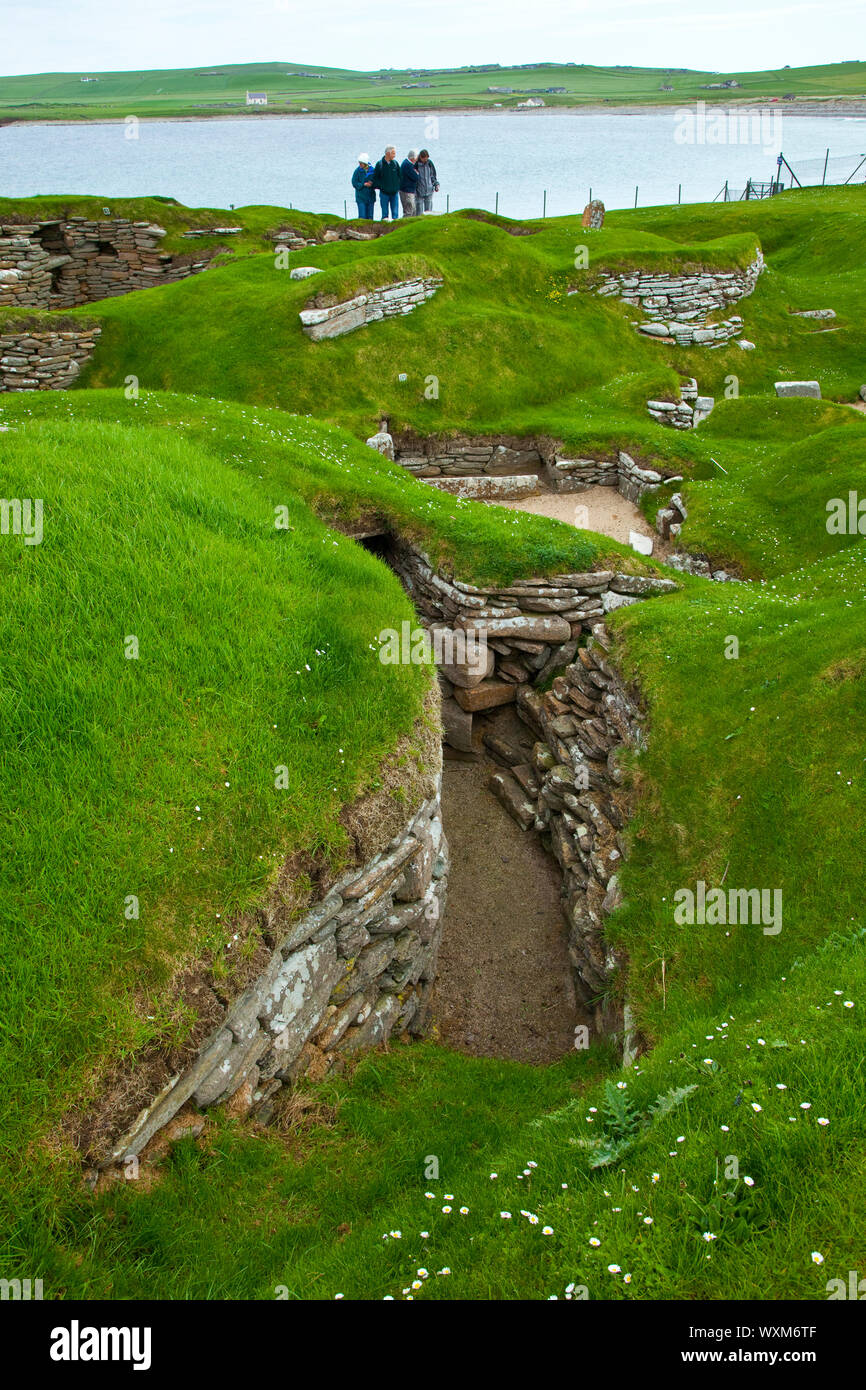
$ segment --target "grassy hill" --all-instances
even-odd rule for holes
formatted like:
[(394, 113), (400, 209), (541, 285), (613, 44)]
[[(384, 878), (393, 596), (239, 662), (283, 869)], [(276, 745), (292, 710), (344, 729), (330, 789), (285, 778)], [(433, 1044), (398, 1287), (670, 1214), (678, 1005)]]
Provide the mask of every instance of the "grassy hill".
[[(851, 402), (865, 377), (860, 324), (866, 311), (866, 286), (861, 267), (864, 188), (827, 188), (788, 193), (764, 202), (611, 212), (602, 231), (586, 235), (576, 217), (521, 223), (477, 213), (403, 221), (371, 242), (335, 241), (291, 253), (289, 264), (319, 266), (323, 275), (297, 282), (277, 266), (267, 233), (287, 224), (313, 236), (337, 220), (263, 207), (234, 210), (234, 224), (244, 227), (219, 266), (176, 285), (87, 306), (104, 331), (83, 385), (119, 388), (132, 373), (143, 388), (201, 393), (313, 415), (366, 438), (381, 417), (424, 434), (459, 429), (552, 434), (577, 450), (605, 449), (613, 438), (648, 457), (669, 459), (706, 477), (716, 472), (704, 431), (684, 435), (656, 425), (644, 411), (647, 398), (675, 395), (681, 373), (696, 375), (701, 391), (722, 400), (733, 375), (741, 398), (772, 396), (778, 378), (820, 378), (825, 398)], [(601, 269), (745, 266), (760, 243), (769, 262), (754, 294), (737, 306), (756, 349), (670, 350), (635, 333), (636, 312), (587, 292)], [(425, 267), (444, 276), (444, 286), (423, 309), (423, 334), (416, 317), (328, 342), (312, 343), (300, 331), (298, 313), (314, 294), (337, 298)], [(226, 212), (149, 201), (138, 208), (166, 225), (168, 250), (186, 247), (179, 233), (188, 226), (225, 225)], [(0, 217), (94, 212), (102, 199), (0, 200)], [(830, 325), (792, 316), (792, 309), (833, 308), (838, 316)], [(577, 245), (588, 247), (589, 270), (573, 269)], [(438, 399), (427, 399), (428, 376), (438, 377)], [(128, 215), (135, 204), (112, 204), (113, 214)]]
[[(293, 63), (229, 64), (215, 68), (37, 74), (0, 77), (0, 119), (33, 120), (51, 118), (68, 120), (193, 115), (200, 117), (248, 113), (246, 92), (266, 92), (269, 112), (354, 112), (470, 108), (515, 105), (531, 91), (540, 91), (547, 106), (573, 107), (604, 102), (622, 105), (743, 100), (756, 101), (792, 95), (800, 99), (829, 100), (866, 97), (866, 69), (861, 61), (816, 66), (730, 73), (674, 69), (544, 63), (507, 67), (361, 72)], [(710, 86), (732, 80), (738, 86), (721, 91)], [(512, 94), (488, 91), (489, 87), (511, 87)]]
[[(577, 219), (527, 225), (534, 235), (508, 236), (508, 224), (459, 216), (397, 229), (375, 243), (334, 243), (303, 252), (335, 294), (418, 258), (442, 271), (446, 286), (413, 317), (313, 345), (298, 332), (297, 311), (312, 289), (275, 270), (261, 238), (281, 210), (242, 210), (248, 240), (235, 259), (188, 282), (88, 307), (105, 332), (83, 390), (0, 397), (3, 494), (47, 498), (44, 543), (0, 546), (4, 664), (0, 804), (10, 828), (0, 897), (8, 988), (5, 1071), (17, 1079), (0, 1118), (7, 1163), (2, 1273), (44, 1277), (47, 1296), (130, 1298), (401, 1298), (424, 1267), (416, 1299), (561, 1299), (575, 1282), (594, 1300), (826, 1299), (826, 1281), (863, 1266), (866, 932), (861, 844), (866, 801), (862, 731), (866, 705), (866, 540), (827, 534), (825, 503), (863, 480), (866, 418), (846, 405), (864, 379), (862, 190), (826, 190), (749, 205), (616, 213), (591, 241), (590, 276), (603, 265), (743, 264), (759, 239), (770, 268), (741, 310), (757, 349), (680, 353), (640, 339), (623, 305), (573, 294)], [(83, 1188), (74, 1152), (57, 1137), (60, 1116), (92, 1095), (105, 1061), (158, 1037), (184, 1043), (197, 1023), (164, 1007), (171, 975), (202, 955), (233, 972), (224, 919), (259, 898), (286, 852), (341, 861), (339, 813), (422, 714), (428, 672), (376, 663), (370, 635), (411, 613), (396, 578), (331, 525), (372, 510), (473, 579), (589, 567), (620, 551), (612, 542), (535, 517), (453, 502), (359, 444), (379, 410), (414, 428), (551, 432), (573, 445), (675, 460), (687, 475), (685, 545), (740, 566), (751, 582), (725, 585), (684, 576), (681, 592), (611, 614), (619, 665), (638, 680), (649, 710), (649, 746), (633, 766), (638, 800), (612, 936), (629, 956), (628, 998), (651, 1050), (625, 1075), (604, 1045), (544, 1068), (462, 1056), (432, 1041), (362, 1058), (352, 1076), (305, 1084), (267, 1132), (220, 1113), (146, 1168), (146, 1181)], [(672, 895), (700, 879), (782, 891), (783, 930), (676, 926)], [(645, 399), (691, 371), (720, 404), (697, 432), (679, 435), (645, 416)], [(816, 375), (833, 401), (776, 401), (773, 380)], [(295, 795), (282, 802), (267, 775), (277, 761), (290, 765)], [(834, 333), (788, 310), (835, 307)], [(605, 1136), (615, 1159), (594, 1169), (585, 1142)], [(274, 531), (276, 504), (289, 505), (295, 532)], [(441, 375), (440, 401), (423, 401), (427, 373)], [(128, 892), (146, 904), (140, 920), (123, 919)], [(119, 390), (127, 374), (141, 375), (138, 401)], [(139, 636), (139, 659), (123, 659), (127, 635)], [(739, 375), (740, 397), (722, 400), (730, 373)], [(440, 1158), (440, 1180), (424, 1177), (428, 1154)]]

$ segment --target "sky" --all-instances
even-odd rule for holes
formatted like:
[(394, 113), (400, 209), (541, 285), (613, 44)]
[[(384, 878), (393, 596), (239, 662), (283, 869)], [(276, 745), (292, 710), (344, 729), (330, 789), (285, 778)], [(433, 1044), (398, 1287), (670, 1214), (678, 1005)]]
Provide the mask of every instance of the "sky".
[(659, 0), (331, 0), (320, 6), (294, 0), (63, 0), (0, 0), (0, 74), (189, 67), (249, 62), (287, 62), (361, 69), (451, 66), (488, 62), (506, 64), (545, 61), (693, 68), (716, 71), (737, 71), (866, 59), (866, 7), (863, 0)]

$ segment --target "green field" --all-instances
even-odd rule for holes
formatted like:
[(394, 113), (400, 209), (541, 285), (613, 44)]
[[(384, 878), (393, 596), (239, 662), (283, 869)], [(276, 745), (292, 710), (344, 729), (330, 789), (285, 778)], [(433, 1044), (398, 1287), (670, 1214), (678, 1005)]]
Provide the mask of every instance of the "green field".
[[(0, 77), (0, 119), (118, 119), (130, 115), (149, 117), (260, 114), (263, 108), (246, 106), (246, 92), (265, 92), (270, 112), (363, 112), (465, 108), (490, 109), (495, 103), (512, 107), (534, 91), (552, 108), (592, 105), (678, 104), (699, 100), (756, 101), (786, 98), (817, 101), (866, 98), (866, 63), (854, 61), (820, 66), (733, 73), (549, 63), (521, 67), (363, 72), (286, 63), (225, 65), (215, 68), (114, 72), (58, 73)], [(738, 85), (730, 90), (707, 87), (730, 80)], [(512, 93), (489, 92), (489, 87), (511, 87)]]
[[(46, 1298), (261, 1298), (563, 1299), (575, 1283), (593, 1300), (827, 1299), (826, 1281), (864, 1267), (866, 927), (862, 827), (866, 813), (866, 537), (827, 532), (826, 501), (864, 485), (866, 415), (851, 408), (866, 377), (865, 190), (827, 188), (752, 203), (614, 212), (591, 238), (589, 271), (573, 270), (578, 217), (516, 225), (467, 213), (403, 224), (372, 243), (333, 242), (297, 254), (324, 275), (297, 283), (277, 268), (265, 232), (286, 223), (314, 231), (329, 220), (269, 207), (234, 211), (245, 232), (217, 266), (190, 280), (86, 307), (104, 333), (78, 390), (0, 396), (0, 491), (47, 499), (43, 544), (0, 544), (0, 621), (6, 658), (0, 676), (0, 805), (8, 835), (0, 876), (0, 935), (4, 964), (3, 1102), (0, 1275), (44, 1278)], [(680, 591), (611, 614), (617, 664), (638, 683), (648, 709), (649, 745), (631, 766), (636, 798), (620, 907), (608, 933), (628, 957), (627, 996), (650, 1050), (625, 1074), (606, 1044), (543, 1068), (460, 1055), (433, 1041), (372, 1052), (343, 1076), (300, 1084), (269, 1129), (210, 1111), (203, 1129), (143, 1164), (144, 1181), (86, 1187), (65, 1117), (88, 1112), (111, 1065), (157, 1042), (168, 1052), (196, 1033), (197, 1018), (171, 1011), (171, 981), (198, 960), (230, 984), (256, 952), (254, 933), (231, 955), (235, 917), (260, 901), (284, 859), (339, 865), (347, 854), (340, 809), (375, 784), (400, 741), (421, 767), (429, 670), (378, 664), (369, 643), (412, 612), (397, 577), (335, 527), (372, 511), (471, 581), (618, 564), (658, 571), (603, 537), (529, 515), (453, 501), (363, 447), (381, 413), (398, 429), (547, 434), (590, 454), (626, 448), (643, 463), (676, 463), (690, 515), (681, 540), (746, 577), (728, 585), (683, 576)], [(739, 308), (756, 351), (670, 349), (636, 335), (626, 306), (579, 292), (601, 268), (745, 265), (760, 242), (769, 268)], [(334, 297), (423, 268), (442, 274), (444, 287), (413, 315), (319, 344), (302, 336), (296, 315), (314, 292)], [(723, 879), (783, 891), (783, 931), (676, 926), (670, 904), (679, 886)], [(646, 415), (646, 397), (672, 394), (683, 373), (720, 402), (697, 432), (665, 430)], [(174, 250), (185, 225), (218, 225), (224, 213), (138, 201), (135, 211), (162, 218)], [(102, 203), (73, 198), (0, 204), (1, 219)], [(776, 400), (774, 381), (818, 377), (824, 400)], [(282, 802), (268, 775), (275, 762), (289, 765), (294, 795)], [(838, 313), (830, 331), (789, 311), (826, 306)], [(276, 504), (290, 506), (293, 532), (274, 531)], [(135, 891), (147, 909), (126, 922), (122, 902)], [(612, 1161), (592, 1168), (592, 1139), (604, 1140)], [(123, 660), (128, 633), (139, 636), (140, 660)], [(437, 402), (423, 396), (430, 372), (442, 382)], [(439, 1157), (440, 1180), (425, 1178), (427, 1156)]]

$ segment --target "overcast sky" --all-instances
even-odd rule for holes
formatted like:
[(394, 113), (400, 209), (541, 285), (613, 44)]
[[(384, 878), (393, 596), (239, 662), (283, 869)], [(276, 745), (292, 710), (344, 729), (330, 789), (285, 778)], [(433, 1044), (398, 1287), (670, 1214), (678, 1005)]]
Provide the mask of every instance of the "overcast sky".
[(733, 71), (866, 58), (865, 0), (669, 0), (331, 0), (320, 6), (294, 0), (0, 0), (0, 74), (182, 67), (274, 61), (366, 69), (417, 66), (453, 66), (483, 62), (574, 61), (580, 63), (686, 67)]

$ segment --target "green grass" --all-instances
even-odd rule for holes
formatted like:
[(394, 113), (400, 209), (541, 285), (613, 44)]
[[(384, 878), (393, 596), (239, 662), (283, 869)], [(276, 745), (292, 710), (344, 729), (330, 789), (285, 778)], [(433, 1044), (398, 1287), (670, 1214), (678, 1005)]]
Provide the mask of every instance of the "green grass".
[[(745, 575), (771, 577), (786, 574), (858, 545), (858, 535), (835, 534), (827, 530), (830, 499), (846, 500), (866, 467), (866, 428), (862, 416), (847, 408), (794, 399), (767, 404), (752, 402), (722, 402), (704, 428), (706, 440), (720, 469), (712, 480), (691, 482), (687, 490), (689, 511), (688, 543), (690, 548), (734, 560)], [(796, 442), (779, 443), (789, 430), (796, 435)]]
[[(383, 682), (370, 646), (377, 628), (411, 612), (394, 581), (359, 548), (330, 533), (291, 492), (284, 493), (294, 530), (276, 531), (273, 508), (259, 489), (168, 430), (137, 432), (119, 425), (64, 422), (17, 429), (4, 439), (3, 470), (8, 492), (45, 499), (44, 540), (34, 547), (7, 536), (2, 547), (4, 651), (28, 633), (20, 661), (4, 665), (2, 797), (10, 847), (4, 858), (4, 956), (26, 941), (8, 988), (3, 1045), (28, 1061), (3, 1112), (25, 1162), (21, 1125), (43, 1133), (73, 1098), (92, 1091), (96, 1063), (134, 1050), (153, 1038), (182, 1041), (190, 1020), (164, 1015), (171, 974), (186, 961), (215, 959), (231, 977), (229, 921), (273, 885), (284, 856), (297, 850), (339, 862), (346, 852), (338, 811), (373, 776), (384, 754), (419, 715), (425, 673), (400, 667), (381, 699), (370, 696)], [(289, 767), (291, 794), (275, 789), (275, 766)], [(364, 608), (352, 610), (339, 599), (345, 592), (364, 592)], [(125, 912), (130, 893), (140, 902), (137, 921)], [(241, 951), (252, 955), (260, 936), (253, 931)], [(138, 658), (127, 660), (130, 636), (138, 640)]]
[[(866, 812), (866, 540), (826, 532), (826, 501), (861, 485), (866, 421), (842, 403), (775, 400), (774, 379), (815, 375), (838, 401), (851, 400), (864, 373), (859, 190), (829, 190), (748, 206), (616, 214), (592, 244), (592, 266), (744, 254), (759, 238), (771, 268), (742, 310), (757, 350), (680, 354), (639, 340), (622, 305), (564, 296), (576, 225), (567, 218), (520, 239), (465, 217), (396, 231), (384, 243), (322, 246), (324, 293), (415, 255), (445, 275), (446, 287), (414, 316), (330, 343), (310, 344), (296, 333), (296, 312), (313, 289), (275, 278), (265, 256), (251, 256), (180, 285), (87, 308), (105, 327), (88, 384), (113, 388), (141, 370), (139, 400), (112, 389), (6, 396), (0, 406), (3, 493), (46, 497), (45, 541), (35, 548), (2, 538), (5, 648), (0, 799), (10, 828), (4, 860), (5, 1068), (17, 1085), (2, 1121), (9, 1231), (3, 1273), (45, 1278), (46, 1296), (198, 1298), (401, 1298), (419, 1266), (431, 1271), (416, 1298), (488, 1300), (563, 1297), (568, 1283), (585, 1285), (590, 1299), (826, 1299), (826, 1282), (863, 1268), (866, 952), (862, 826)], [(314, 1087), (267, 1132), (218, 1114), (135, 1181), (89, 1194), (55, 1132), (62, 1109), (86, 1099), (105, 1059), (187, 1031), (193, 1022), (141, 1007), (142, 995), (159, 1002), (172, 969), (203, 952), (224, 965), (226, 914), (260, 899), (276, 861), (292, 849), (341, 860), (336, 815), (421, 712), (425, 673), (379, 666), (367, 644), (411, 610), (393, 575), (330, 527), (374, 513), (464, 577), (491, 581), (626, 560), (615, 543), (534, 517), (464, 504), (426, 488), (357, 443), (380, 409), (398, 425), (557, 434), (571, 445), (676, 461), (687, 475), (684, 545), (742, 569), (752, 582), (726, 585), (684, 577), (681, 592), (611, 614), (619, 665), (638, 683), (648, 710), (648, 749), (632, 762), (637, 803), (622, 877), (625, 901), (607, 929), (630, 963), (621, 984), (649, 1050), (624, 1077), (604, 1040), (546, 1069), (461, 1056), (433, 1043), (391, 1047)], [(673, 894), (697, 882), (782, 891), (783, 929), (676, 925)], [(710, 420), (686, 436), (653, 425), (643, 402), (690, 369), (721, 400)], [(629, 1129), (623, 1098), (644, 1118), (672, 1088), (687, 1092), (671, 1112), (639, 1127), (609, 1167), (591, 1169), (589, 1141)], [(816, 335), (789, 308), (835, 307), (841, 332)], [(276, 761), (290, 763), (299, 794), (280, 802), (268, 776)], [(400, 396), (433, 371), (443, 360), (439, 403)], [(123, 921), (122, 902), (133, 891), (146, 903), (140, 922)], [(290, 506), (295, 532), (274, 531), (277, 504)], [(139, 662), (123, 661), (123, 636), (140, 635)], [(725, 377), (737, 369), (739, 397), (723, 401)]]
[[(183, 115), (210, 116), (261, 113), (261, 108), (246, 108), (246, 91), (266, 91), (271, 113), (453, 109), (490, 109), (495, 104), (514, 107), (529, 89), (563, 87), (563, 94), (543, 94), (546, 105), (556, 108), (598, 104), (680, 104), (685, 101), (753, 101), (786, 96), (815, 100), (862, 97), (866, 92), (863, 63), (846, 62), (817, 66), (733, 73), (616, 66), (541, 63), (524, 69), (492, 66), (488, 70), (454, 69), (364, 72), (284, 63), (231, 64), (195, 69), (35, 74), (0, 78), (0, 116), (19, 120), (58, 119), (71, 120)], [(735, 90), (705, 90), (706, 84), (735, 79), (739, 85)], [(514, 95), (489, 93), (489, 86), (513, 86)], [(404, 85), (420, 79), (430, 83), (429, 88), (413, 89)], [(99, 77), (97, 82), (82, 82), (82, 77)]]

